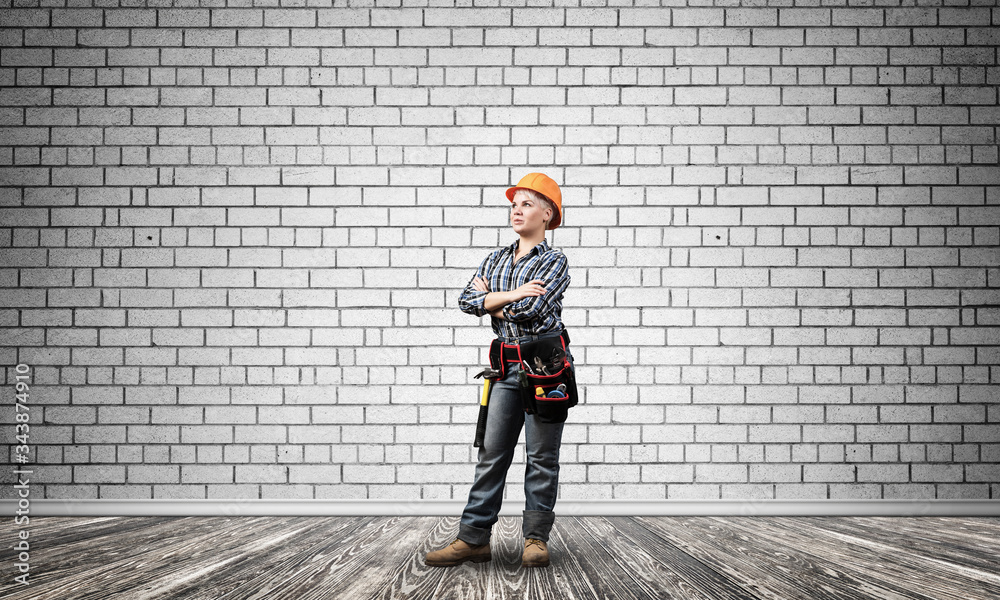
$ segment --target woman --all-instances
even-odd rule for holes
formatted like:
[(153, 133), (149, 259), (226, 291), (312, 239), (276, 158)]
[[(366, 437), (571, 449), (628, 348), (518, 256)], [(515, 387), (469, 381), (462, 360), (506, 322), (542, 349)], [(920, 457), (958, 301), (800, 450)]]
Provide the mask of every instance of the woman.
[[(484, 441), (479, 451), (475, 477), (461, 521), (457, 539), (445, 548), (426, 554), (425, 563), (431, 566), (455, 566), (466, 561), (483, 562), (491, 560), (489, 541), (501, 504), (506, 476), (523, 425), (526, 431), (525, 509), (523, 515), (523, 534), (526, 539), (522, 565), (528, 567), (549, 565), (547, 544), (554, 519), (553, 508), (556, 500), (559, 468), (558, 460), (563, 424), (542, 422), (537, 414), (525, 414), (518, 391), (519, 362), (508, 362), (505, 377), (494, 382), (489, 402)], [(505, 193), (511, 203), (510, 223), (519, 240), (488, 255), (459, 299), (461, 311), (481, 317), (489, 312), (493, 329), (499, 339), (509, 345), (560, 337), (565, 331), (561, 320), (562, 296), (570, 281), (566, 256), (550, 247), (545, 240), (545, 231), (558, 227), (562, 220), (561, 192), (555, 181), (541, 173), (530, 173)], [(572, 355), (566, 345), (566, 356), (572, 365)]]

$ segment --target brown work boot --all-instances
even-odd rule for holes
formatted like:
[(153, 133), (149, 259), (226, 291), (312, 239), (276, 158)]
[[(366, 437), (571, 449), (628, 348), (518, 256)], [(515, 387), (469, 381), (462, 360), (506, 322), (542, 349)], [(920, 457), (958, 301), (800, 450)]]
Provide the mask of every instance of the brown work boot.
[(549, 555), (546, 542), (535, 539), (527, 539), (525, 545), (524, 552), (522, 558), (522, 567), (544, 567), (549, 565)]
[(442, 549), (427, 553), (425, 560), (425, 565), (443, 567), (456, 566), (466, 561), (471, 561), (475, 563), (489, 562), (492, 558), (489, 543), (477, 546), (471, 545), (461, 539), (457, 539), (448, 546)]

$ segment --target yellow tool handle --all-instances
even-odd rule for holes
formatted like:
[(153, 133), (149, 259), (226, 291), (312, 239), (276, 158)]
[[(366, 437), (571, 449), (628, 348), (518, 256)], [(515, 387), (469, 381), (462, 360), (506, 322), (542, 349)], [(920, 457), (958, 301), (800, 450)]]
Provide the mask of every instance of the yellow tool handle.
[(483, 406), (487, 406), (488, 399), (489, 395), (490, 385), (491, 387), (492, 380), (488, 378), (484, 378), (484, 383), (482, 397), (480, 405)]

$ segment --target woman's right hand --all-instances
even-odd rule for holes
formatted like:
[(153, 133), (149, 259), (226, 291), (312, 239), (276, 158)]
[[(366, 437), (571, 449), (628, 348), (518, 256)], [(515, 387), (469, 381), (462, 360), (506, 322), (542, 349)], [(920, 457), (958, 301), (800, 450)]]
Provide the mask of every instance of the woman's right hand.
[(544, 284), (544, 280), (539, 279), (535, 279), (528, 282), (512, 291), (515, 297), (515, 301), (532, 296), (538, 296), (543, 295), (547, 290), (541, 285)]

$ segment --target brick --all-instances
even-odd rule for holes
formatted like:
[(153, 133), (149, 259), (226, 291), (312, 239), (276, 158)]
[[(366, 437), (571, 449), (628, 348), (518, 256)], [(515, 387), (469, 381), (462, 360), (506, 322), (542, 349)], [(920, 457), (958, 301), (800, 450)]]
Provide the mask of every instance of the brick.
[(126, 480), (130, 483), (134, 484), (139, 483), (178, 483), (181, 481), (180, 474), (181, 468), (177, 465), (129, 465), (127, 468), (127, 475)]
[(640, 464), (640, 481), (646, 483), (675, 482), (692, 482), (694, 479), (694, 465), (689, 465)]
[(422, 11), (424, 15), (424, 25), (431, 26), (442, 26), (453, 27), (457, 26), (466, 27), (480, 26), (485, 27), (492, 27), (509, 26), (511, 22), (511, 11), (507, 9), (482, 9), (474, 11), (465, 10), (460, 8), (429, 8)]
[(803, 473), (803, 466), (794, 464), (784, 465), (771, 464), (769, 465), (749, 465), (749, 482), (800, 482), (804, 480)]
[(85, 483), (97, 483), (107, 485), (118, 483), (125, 483), (126, 465), (96, 465), (92, 466), (84, 465), (75, 465), (73, 468), (73, 482), (78, 484)]
[(15, 10), (6, 10), (0, 13), (0, 27), (9, 28), (44, 27), (48, 27), (54, 11), (43, 9), (24, 8), (20, 7)]
[(288, 49), (284, 48), (268, 48), (266, 51), (266, 65), (271, 66), (319, 66), (321, 63), (321, 50), (317, 48)]
[(851, 482), (855, 481), (855, 466), (851, 465), (842, 465), (826, 464), (810, 465), (803, 465), (803, 482)]
[(2, 58), (0, 58), (0, 66), (9, 67), (44, 67), (53, 65), (53, 51), (47, 48), (7, 48)]
[(719, 482), (748, 482), (747, 466), (743, 465), (707, 464), (700, 464), (695, 466), (695, 477), (694, 481), (698, 483)]

